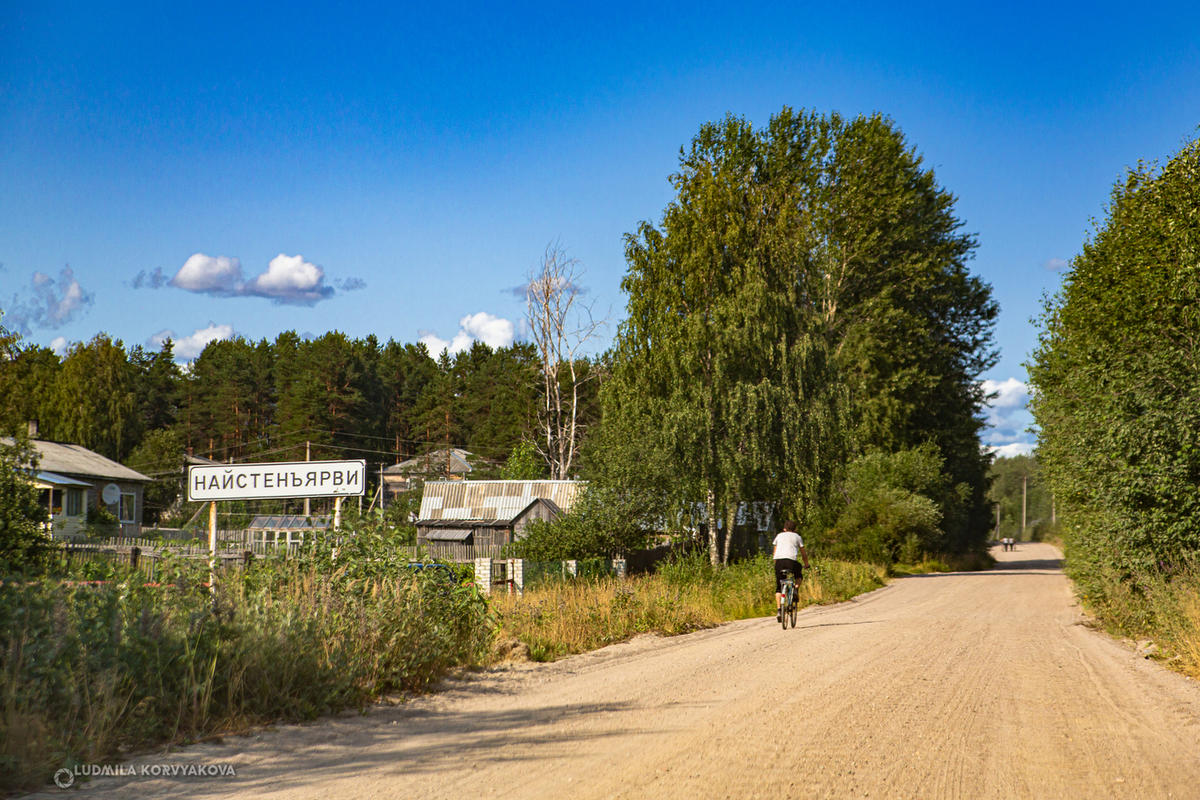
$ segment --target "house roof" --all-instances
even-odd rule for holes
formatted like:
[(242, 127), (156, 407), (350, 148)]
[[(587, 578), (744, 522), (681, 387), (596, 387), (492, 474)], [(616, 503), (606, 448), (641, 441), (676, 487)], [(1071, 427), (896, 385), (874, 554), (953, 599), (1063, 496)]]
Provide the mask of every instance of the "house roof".
[(438, 520), (513, 520), (539, 499), (552, 502), (556, 510), (569, 511), (584, 483), (579, 481), (516, 480), (468, 481), (432, 481), (426, 483), (418, 516), (421, 523), (428, 523)]
[(426, 535), (426, 540), (436, 541), (459, 542), (463, 542), (472, 535), (473, 530), (469, 529), (443, 529), (439, 530), (431, 531)]
[(80, 487), (92, 487), (89, 483), (53, 473), (44, 471), (38, 471), (34, 476), (37, 482), (48, 484), (55, 486)]
[(458, 529), (466, 527), (471, 529), (478, 528), (503, 528), (507, 526), (508, 520), (490, 518), (486, 519), (418, 519), (415, 524), (419, 527), (426, 528), (433, 530), (440, 529)]
[[(65, 476), (98, 478), (131, 482), (150, 482), (151, 478), (103, 456), (80, 445), (66, 444), (34, 439), (30, 441), (37, 451), (39, 456), (38, 468), (54, 474)], [(14, 440), (5, 436), (4, 441), (10, 445)]]
[(471, 472), (473, 468), (469, 462), (473, 454), (461, 448), (435, 450), (398, 463), (384, 469), (384, 475), (403, 475), (413, 473), (463, 474)]

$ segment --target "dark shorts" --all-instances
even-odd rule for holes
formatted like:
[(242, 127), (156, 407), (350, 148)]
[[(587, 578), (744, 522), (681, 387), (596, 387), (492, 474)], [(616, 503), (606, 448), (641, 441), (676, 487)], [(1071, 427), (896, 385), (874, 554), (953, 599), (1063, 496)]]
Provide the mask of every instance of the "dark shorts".
[(802, 571), (799, 562), (793, 559), (775, 559), (774, 564), (776, 583), (776, 593), (781, 592), (785, 572), (791, 572), (796, 583), (800, 583), (802, 576)]

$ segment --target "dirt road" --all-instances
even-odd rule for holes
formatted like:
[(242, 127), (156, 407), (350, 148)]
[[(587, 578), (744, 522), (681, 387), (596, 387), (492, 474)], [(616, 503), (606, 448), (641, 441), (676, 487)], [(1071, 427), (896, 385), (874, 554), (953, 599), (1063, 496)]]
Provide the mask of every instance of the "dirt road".
[(1083, 626), (1055, 550), (1047, 545), (1023, 545), (989, 573), (934, 575), (903, 579), (848, 604), (805, 610), (795, 630), (782, 631), (773, 620), (749, 620), (680, 638), (645, 638), (553, 664), (506, 667), (450, 683), (445, 691), (399, 706), (192, 747), (175, 754), (143, 757), (128, 765), (231, 765), (237, 777), (172, 779), (143, 776), (94, 780), (81, 794), (96, 797), (438, 798), (713, 798), (890, 797), (907, 798), (1200, 797), (1200, 686), (1139, 657), (1129, 648)]

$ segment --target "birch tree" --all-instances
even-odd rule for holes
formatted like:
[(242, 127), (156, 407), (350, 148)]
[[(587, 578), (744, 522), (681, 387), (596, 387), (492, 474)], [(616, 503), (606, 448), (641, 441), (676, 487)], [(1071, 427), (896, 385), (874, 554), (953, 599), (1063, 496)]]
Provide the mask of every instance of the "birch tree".
[(956, 525), (948, 544), (966, 548), (970, 523), (985, 510), (986, 458), (979, 453), (980, 371), (992, 363), (991, 324), (997, 312), (988, 288), (964, 267), (975, 243), (953, 215), (953, 196), (941, 188), (893, 123), (879, 115), (845, 119), (783, 109), (760, 131), (735, 116), (702, 126), (670, 179), (676, 194), (657, 226), (645, 221), (626, 239), (628, 315), (619, 332), (611, 388), (606, 388), (605, 425), (652, 433), (650, 441), (669, 451), (677, 466), (680, 501), (703, 506), (713, 563), (726, 560), (730, 538), (716, 536), (719, 519), (729, 531), (740, 502), (771, 500), (799, 519), (810, 515), (849, 456), (875, 448), (891, 451), (935, 441), (963, 501), (943, 517)]
[(577, 457), (584, 425), (581, 415), (583, 384), (595, 377), (596, 371), (585, 369), (582, 354), (585, 346), (596, 337), (606, 323), (603, 319), (594, 319), (591, 306), (583, 303), (580, 281), (584, 273), (579, 261), (568, 256), (558, 243), (546, 246), (540, 265), (529, 274), (525, 290), (527, 327), (540, 360), (541, 398), (538, 416), (537, 450), (548, 465), (551, 479), (569, 479)]

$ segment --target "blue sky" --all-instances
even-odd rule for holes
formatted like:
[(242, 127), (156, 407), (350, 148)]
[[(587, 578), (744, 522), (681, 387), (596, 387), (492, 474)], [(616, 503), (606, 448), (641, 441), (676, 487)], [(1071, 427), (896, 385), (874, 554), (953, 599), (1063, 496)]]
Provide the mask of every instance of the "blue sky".
[(151, 344), (170, 332), (183, 352), (214, 336), (273, 337), (284, 329), (440, 343), (519, 336), (523, 304), (511, 293), (553, 240), (583, 264), (590, 301), (621, 317), (624, 233), (661, 216), (679, 149), (703, 123), (733, 111), (760, 125), (783, 105), (852, 114), (879, 110), (892, 117), (958, 199), (957, 212), (981, 243), (971, 268), (992, 285), (1002, 310), (996, 332), (1002, 360), (985, 376), (1001, 392), (986, 441), (1013, 451), (1030, 447), (1022, 365), (1037, 342), (1032, 319), (1103, 211), (1112, 184), (1137, 160), (1164, 159), (1195, 135), (1200, 121), (1200, 12), (1193, 4), (1013, 4), (981, 11), (958, 4), (606, 4), (589, 8), (553, 4), (287, 5), (67, 4), (0, 1), (0, 309), (35, 342), (60, 347), (105, 331), (129, 344)]

